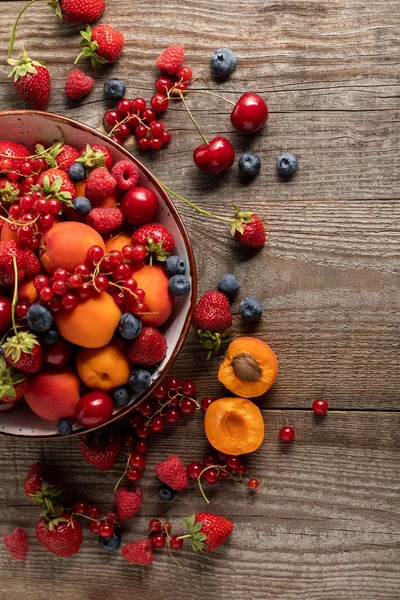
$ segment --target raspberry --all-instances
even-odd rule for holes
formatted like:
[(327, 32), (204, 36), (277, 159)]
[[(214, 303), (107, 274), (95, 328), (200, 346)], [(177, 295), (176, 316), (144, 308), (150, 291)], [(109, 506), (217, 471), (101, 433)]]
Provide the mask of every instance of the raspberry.
[(184, 59), (184, 47), (177, 45), (173, 45), (164, 50), (161, 54), (157, 59), (155, 64), (159, 70), (166, 71), (170, 74), (174, 74), (178, 71), (182, 64)]
[(65, 85), (65, 92), (68, 97), (76, 100), (81, 98), (89, 93), (93, 88), (95, 83), (93, 78), (87, 75), (82, 71), (78, 69), (73, 69), (69, 74), (66, 80)]
[(183, 490), (188, 484), (188, 479), (186, 470), (180, 458), (175, 455), (169, 455), (168, 459), (165, 461), (157, 463), (155, 467), (155, 471), (158, 478), (165, 484), (174, 490)]
[(104, 208), (94, 208), (87, 217), (87, 224), (94, 228), (97, 231), (102, 234), (107, 233), (116, 229), (123, 223), (123, 216), (119, 208), (115, 207), (106, 207)]
[(146, 538), (136, 541), (131, 542), (125, 545), (122, 549), (121, 553), (125, 560), (130, 563), (133, 564), (145, 565), (151, 563), (153, 560), (153, 551), (152, 542), (150, 538), (146, 537)]
[(11, 557), (17, 560), (24, 560), (26, 557), (28, 551), (29, 545), (27, 536), (25, 532), (22, 528), (18, 527), (13, 532), (8, 534), (4, 536), (2, 540), (8, 551)]
[(116, 509), (118, 521), (130, 520), (141, 510), (143, 502), (143, 494), (140, 488), (136, 488), (131, 490), (125, 487), (120, 487), (115, 493), (115, 497)]
[(91, 202), (93, 206), (99, 203), (115, 190), (116, 185), (116, 181), (106, 168), (100, 167), (93, 170), (87, 180), (85, 188), (85, 195)]
[(138, 183), (139, 177), (139, 171), (136, 165), (132, 162), (128, 160), (123, 160), (116, 163), (113, 168), (111, 172), (116, 181), (116, 184), (119, 189), (123, 191), (127, 191), (134, 187)]

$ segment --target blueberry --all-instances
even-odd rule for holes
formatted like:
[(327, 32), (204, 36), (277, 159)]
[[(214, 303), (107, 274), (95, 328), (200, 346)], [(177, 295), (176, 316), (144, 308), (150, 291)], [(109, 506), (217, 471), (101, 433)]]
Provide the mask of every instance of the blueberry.
[(115, 389), (112, 395), (115, 405), (122, 407), (128, 405), (131, 400), (131, 392), (128, 386), (122, 386)]
[(235, 54), (230, 50), (226, 48), (220, 48), (213, 53), (211, 57), (211, 66), (214, 71), (215, 72), (221, 75), (226, 76), (232, 73), (236, 67), (237, 63), (237, 58)]
[(123, 80), (116, 78), (109, 78), (104, 85), (104, 94), (107, 99), (114, 99), (119, 100), (124, 98), (126, 93), (126, 86)]
[(176, 491), (171, 488), (167, 485), (166, 484), (162, 484), (158, 487), (157, 492), (157, 494), (161, 500), (165, 502), (169, 502), (173, 500), (176, 495)]
[(70, 168), (68, 173), (71, 180), (75, 183), (82, 181), (85, 178), (86, 174), (84, 166), (80, 163), (76, 163), (78, 162), (72, 164)]
[(222, 293), (229, 298), (233, 298), (234, 295), (239, 288), (239, 281), (235, 275), (231, 274), (224, 274), (218, 281), (217, 289)]
[(53, 323), (53, 316), (50, 310), (46, 307), (40, 304), (31, 304), (26, 316), (29, 328), (35, 332), (44, 332), (48, 331), (51, 327)]
[(167, 273), (170, 277), (174, 275), (181, 275), (185, 274), (187, 266), (186, 259), (180, 257), (176, 255), (170, 255), (166, 260), (165, 264), (165, 268)]
[(134, 392), (140, 392), (146, 389), (150, 385), (151, 381), (151, 375), (149, 371), (144, 369), (134, 369), (131, 373), (129, 380), (129, 385)]
[(240, 302), (239, 310), (240, 314), (245, 321), (251, 322), (256, 321), (260, 319), (262, 315), (262, 304), (257, 298), (253, 297), (247, 297)]
[(81, 196), (77, 197), (73, 200), (73, 206), (77, 214), (81, 215), (82, 216), (86, 216), (91, 212), (92, 208), (91, 202), (86, 198), (84, 197), (79, 197)]
[(288, 152), (284, 153), (276, 158), (276, 162), (278, 173), (281, 177), (289, 177), (294, 174), (297, 170), (298, 166), (298, 162), (296, 156)]
[(130, 313), (125, 313), (121, 315), (118, 327), (118, 330), (120, 334), (124, 339), (131, 340), (135, 339), (140, 333), (142, 329), (142, 322), (136, 317)]
[(0, 356), (3, 356), (5, 352), (5, 349), (2, 347), (0, 347)]
[(119, 549), (121, 542), (121, 537), (118, 532), (114, 532), (111, 536), (105, 538), (99, 535), (99, 545), (102, 550), (109, 553), (114, 552)]
[(57, 424), (57, 430), (60, 435), (69, 435), (73, 433), (73, 426), (71, 421), (67, 419), (63, 419), (59, 420)]
[(184, 296), (190, 291), (191, 287), (190, 279), (184, 275), (175, 275), (168, 281), (168, 288), (170, 292), (173, 296)]
[(261, 167), (261, 160), (259, 156), (253, 152), (249, 151), (241, 155), (239, 159), (238, 164), (239, 171), (243, 176), (250, 177), (254, 177), (259, 171)]
[(40, 340), (45, 344), (50, 345), (52, 345), (58, 342), (61, 336), (58, 330), (53, 328), (52, 328), (45, 332), (44, 334), (40, 336)]

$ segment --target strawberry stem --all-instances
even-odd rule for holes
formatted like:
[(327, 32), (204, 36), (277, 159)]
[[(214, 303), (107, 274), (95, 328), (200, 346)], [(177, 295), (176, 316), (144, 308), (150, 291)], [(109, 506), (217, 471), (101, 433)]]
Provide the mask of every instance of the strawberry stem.
[(181, 91), (180, 96), (180, 97), (188, 113), (190, 118), (195, 126), (198, 132), (202, 138), (205, 144), (208, 145), (209, 143), (207, 139), (204, 135), (200, 129), (189, 108), (184, 98), (184, 96)]
[(9, 49), (7, 58), (11, 58), (13, 51), (16, 35), (16, 31), (20, 20), (25, 11), (37, 0), (30, 0), (21, 10), (14, 24), (10, 40)]

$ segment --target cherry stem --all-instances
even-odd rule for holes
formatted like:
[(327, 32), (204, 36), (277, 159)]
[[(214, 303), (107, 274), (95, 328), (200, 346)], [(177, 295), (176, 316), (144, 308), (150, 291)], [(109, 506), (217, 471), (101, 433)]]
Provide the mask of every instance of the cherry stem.
[(13, 254), (12, 258), (14, 274), (14, 287), (12, 303), (12, 321), (13, 329), (17, 338), (19, 343), (19, 333), (16, 325), (15, 316), (15, 310), (18, 298), (18, 269), (16, 256), (17, 255)]
[(209, 142), (200, 129), (187, 104), (184, 98), (184, 96), (181, 91), (180, 96), (180, 97), (188, 113), (190, 118), (195, 126), (198, 132), (202, 138), (205, 144), (208, 146)]
[(114, 493), (117, 490), (121, 482), (125, 476), (129, 469), (131, 456), (133, 454), (129, 453), (127, 461), (124, 472), (123, 473), (117, 482), (114, 488)]
[(16, 33), (17, 27), (21, 18), (24, 13), (36, 0), (30, 0), (22, 9), (19, 14), (14, 24), (10, 40), (8, 55), (8, 58), (11, 58), (13, 51), (16, 35)]
[(228, 103), (234, 106), (236, 105), (236, 103), (228, 99), (217, 93), (206, 90), (192, 89), (187, 89), (189, 90), (185, 90), (185, 94), (190, 93), (198, 93), (213, 96), (223, 100)]

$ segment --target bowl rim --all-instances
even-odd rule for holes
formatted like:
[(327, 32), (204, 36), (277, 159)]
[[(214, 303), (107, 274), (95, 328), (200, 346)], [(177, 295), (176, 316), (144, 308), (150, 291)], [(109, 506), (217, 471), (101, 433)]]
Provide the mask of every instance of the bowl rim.
[(19, 434), (0, 431), (0, 436), (25, 439), (32, 441), (55, 440), (64, 440), (84, 435), (110, 425), (130, 413), (135, 407), (146, 399), (158, 385), (158, 381), (164, 377), (172, 366), (188, 334), (197, 298), (197, 271), (193, 248), (184, 224), (179, 213), (170, 197), (149, 169), (137, 158), (126, 149), (100, 131), (72, 118), (45, 111), (21, 109), (0, 111), (0, 118), (30, 115), (51, 120), (94, 135), (102, 141), (123, 154), (129, 160), (135, 163), (152, 184), (163, 199), (174, 218), (184, 242), (187, 251), (191, 278), (191, 296), (189, 308), (183, 328), (171, 356), (160, 372), (158, 377), (140, 397), (140, 402), (135, 402), (111, 417), (105, 424), (75, 432), (65, 437), (59, 434), (54, 434), (35, 436), (31, 436), (23, 433)]

